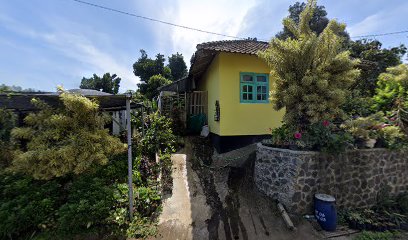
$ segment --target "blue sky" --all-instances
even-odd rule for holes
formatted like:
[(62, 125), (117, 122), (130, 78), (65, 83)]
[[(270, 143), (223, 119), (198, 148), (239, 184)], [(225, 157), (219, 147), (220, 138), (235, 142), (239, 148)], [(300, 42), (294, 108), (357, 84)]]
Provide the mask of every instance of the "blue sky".
[[(62, 85), (67, 89), (78, 88), (82, 77), (89, 77), (94, 73), (101, 75), (106, 72), (116, 73), (122, 78), (121, 91), (135, 89), (139, 79), (133, 75), (132, 65), (140, 55), (139, 50), (144, 48), (151, 57), (158, 53), (169, 55), (176, 52), (182, 53), (188, 64), (197, 43), (225, 39), (221, 37), (182, 29), (98, 9), (80, 4), (71, 0), (0, 0), (0, 84), (14, 85), (41, 90), (52, 91), (58, 85)], [(282, 28), (281, 21), (287, 14), (288, 6), (297, 1), (283, 0), (231, 0), (227, 1), (217, 0), (200, 1), (190, 0), (123, 0), (119, 1), (103, 0), (87, 0), (91, 2), (141, 15), (215, 32), (242, 37), (256, 37), (260, 39), (269, 39)], [(329, 16), (347, 24), (347, 29), (351, 36), (408, 30), (408, 0), (369, 0), (344, 0), (340, 1), (320, 0), (317, 4), (325, 6)], [(408, 45), (408, 34), (377, 37), (385, 48), (402, 44)]]

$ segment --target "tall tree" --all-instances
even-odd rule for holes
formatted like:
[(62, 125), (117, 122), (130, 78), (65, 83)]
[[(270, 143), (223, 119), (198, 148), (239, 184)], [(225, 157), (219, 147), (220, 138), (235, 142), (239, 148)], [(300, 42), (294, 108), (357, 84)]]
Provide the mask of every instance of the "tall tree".
[[(329, 20), (327, 17), (327, 13), (324, 6), (315, 5), (313, 11), (313, 15), (309, 22), (309, 26), (311, 30), (317, 34), (321, 34), (328, 24)], [(306, 7), (306, 3), (302, 2), (297, 2), (290, 6), (288, 10), (289, 13), (288, 18), (292, 19), (298, 25), (300, 21), (300, 14), (304, 11)], [(288, 37), (294, 38), (295, 36), (285, 25), (283, 30), (276, 35), (277, 38), (283, 39), (290, 38)], [(344, 30), (338, 33), (339, 35), (349, 39), (348, 33)]]
[(386, 71), (387, 68), (400, 64), (402, 58), (407, 51), (407, 48), (403, 45), (396, 47), (388, 48), (382, 48), (382, 44), (377, 40), (372, 40), (362, 39), (364, 40), (350, 41), (348, 44), (348, 48), (350, 51), (352, 57), (358, 58), (364, 61), (360, 65), (361, 71), (361, 75), (352, 88), (359, 91), (362, 96), (367, 97), (371, 97), (375, 94), (375, 90), (377, 86), (377, 80), (380, 74)]
[(180, 79), (186, 76), (187, 74), (187, 67), (182, 54), (180, 54), (177, 52), (176, 54), (172, 54), (169, 58), (168, 56), (168, 65), (167, 65), (170, 69), (171, 70), (172, 80), (175, 81)]
[(107, 92), (105, 93), (117, 94), (119, 90), (121, 78), (119, 78), (116, 74), (110, 75), (110, 73), (106, 73), (101, 77), (99, 77), (99, 76), (95, 74), (90, 78), (86, 78), (84, 77), (82, 78), (80, 88), (83, 89), (92, 89), (100, 91)]
[(146, 50), (140, 50), (141, 55), (137, 61), (133, 65), (133, 72), (136, 76), (140, 78), (141, 83), (137, 84), (138, 88), (138, 92), (148, 99), (150, 100), (158, 95), (157, 88), (167, 84), (171, 83), (171, 79), (173, 79), (171, 70), (169, 66), (165, 66), (165, 59), (163, 54), (157, 54), (155, 59), (149, 58), (147, 55)]
[(319, 35), (312, 31), (309, 23), (313, 17), (313, 13), (316, 8), (316, 0), (310, 0), (300, 15), (299, 23), (289, 17), (283, 20), (284, 25), (295, 38), (288, 38), (284, 40), (277, 38), (272, 39), (267, 50), (258, 54), (270, 67), (274, 85), (272, 95), (273, 104), (276, 111), (286, 107), (284, 122), (301, 130), (308, 125), (324, 120), (331, 120), (338, 117), (342, 117), (343, 112), (340, 106), (345, 102), (349, 87), (359, 75), (359, 71), (354, 68), (358, 61), (349, 59), (349, 51), (342, 51), (342, 38), (337, 35), (344, 30), (346, 25), (331, 20)]

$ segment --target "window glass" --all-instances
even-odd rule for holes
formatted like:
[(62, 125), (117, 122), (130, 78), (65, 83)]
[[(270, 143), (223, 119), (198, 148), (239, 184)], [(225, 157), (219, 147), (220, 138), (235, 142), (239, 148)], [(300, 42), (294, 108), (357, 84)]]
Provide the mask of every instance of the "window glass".
[(266, 82), (267, 81), (266, 76), (257, 76), (257, 82)]
[(252, 75), (243, 75), (242, 80), (242, 81), (247, 82), (252, 82), (253, 80), (253, 79)]
[(263, 73), (258, 74), (256, 73), (241, 73), (240, 80), (240, 96), (241, 102), (248, 103), (268, 103), (268, 83), (269, 85), (268, 75)]

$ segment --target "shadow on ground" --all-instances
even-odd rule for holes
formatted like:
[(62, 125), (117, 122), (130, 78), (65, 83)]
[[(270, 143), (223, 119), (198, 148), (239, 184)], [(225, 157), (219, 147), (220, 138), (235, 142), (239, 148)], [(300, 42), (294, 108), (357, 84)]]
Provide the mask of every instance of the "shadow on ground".
[[(218, 156), (216, 160), (212, 159), (214, 155), (211, 145), (205, 139), (190, 137), (186, 139), (186, 146), (183, 154), (177, 154), (173, 156), (173, 191), (171, 196), (166, 199), (163, 205), (163, 211), (159, 223), (159, 232), (155, 239), (192, 239), (196, 240), (207, 239), (224, 239), (228, 240), (237, 239), (249, 240), (256, 239), (288, 239), (292, 240), (299, 239), (305, 240), (312, 239), (321, 239), (321, 235), (316, 232), (310, 224), (305, 221), (294, 219), (297, 226), (297, 231), (291, 231), (286, 228), (276, 208), (275, 203), (270, 199), (265, 197), (256, 190), (253, 180), (253, 166), (256, 154), (252, 151), (248, 151), (247, 155), (238, 153), (231, 154), (232, 158), (227, 159), (228, 155)], [(213, 163), (209, 167), (203, 163)]]

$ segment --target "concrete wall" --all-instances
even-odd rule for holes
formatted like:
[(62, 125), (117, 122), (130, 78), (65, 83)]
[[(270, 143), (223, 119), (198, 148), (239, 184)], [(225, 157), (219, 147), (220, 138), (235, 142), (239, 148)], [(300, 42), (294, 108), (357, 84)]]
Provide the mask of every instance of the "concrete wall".
[(257, 154), (254, 174), (256, 184), (259, 190), (269, 196), (282, 202), (289, 211), (297, 213), (311, 213), (313, 206), (313, 197), (315, 193), (325, 193), (334, 196), (338, 207), (370, 207), (376, 203), (377, 194), (388, 185), (392, 194), (408, 191), (408, 165), (407, 152), (395, 151), (390, 151), (386, 149), (376, 149), (356, 150), (336, 155), (330, 155), (317, 152), (297, 151), (267, 147), (259, 143), (257, 147)]

